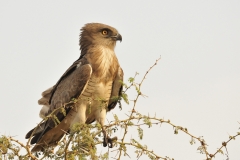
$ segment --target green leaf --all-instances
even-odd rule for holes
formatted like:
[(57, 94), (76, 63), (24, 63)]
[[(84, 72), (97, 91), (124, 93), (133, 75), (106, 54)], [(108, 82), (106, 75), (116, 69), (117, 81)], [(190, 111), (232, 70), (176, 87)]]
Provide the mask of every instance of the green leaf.
[(138, 126), (138, 130), (137, 128), (139, 137), (142, 141), (143, 135), (143, 129), (139, 127)]
[(147, 124), (149, 128), (152, 127), (152, 124), (149, 118), (150, 117), (144, 116), (143, 119), (144, 123)]
[(120, 83), (126, 88), (127, 88), (127, 84), (125, 83), (121, 80), (119, 80)]
[(136, 85), (134, 85), (136, 90), (138, 94), (141, 94), (139, 87)]
[(66, 111), (63, 106), (62, 108), (61, 106), (61, 112), (62, 112), (65, 117), (66, 115)]
[(127, 125), (130, 126), (134, 125), (134, 123), (130, 121), (128, 121)]
[(219, 149), (218, 152), (222, 154), (224, 154), (224, 152), (223, 151)]
[(119, 121), (118, 117), (115, 113), (114, 116), (114, 118), (116, 123), (120, 122)]
[(132, 77), (131, 77), (127, 80), (131, 83), (133, 83), (135, 79)]
[(174, 134), (178, 134), (178, 129), (175, 128), (174, 130)]
[(129, 104), (128, 95), (124, 93), (121, 94), (123, 95), (121, 95), (125, 103)]
[(60, 124), (60, 122), (58, 118), (57, 119), (56, 115), (53, 115), (55, 125)]
[(194, 138), (192, 137), (191, 136), (190, 144), (192, 145), (196, 143)]
[(109, 153), (108, 152), (104, 153), (106, 154), (100, 155), (101, 160), (108, 160), (109, 158)]

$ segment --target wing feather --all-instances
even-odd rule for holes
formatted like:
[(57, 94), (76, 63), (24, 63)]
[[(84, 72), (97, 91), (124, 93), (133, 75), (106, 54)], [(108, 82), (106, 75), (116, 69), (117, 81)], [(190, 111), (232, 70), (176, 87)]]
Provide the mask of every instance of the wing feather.
[(109, 110), (114, 109), (119, 99), (119, 98), (121, 95), (123, 87), (122, 83), (123, 81), (123, 75), (124, 75), (123, 71), (121, 67), (119, 67), (117, 76), (115, 78), (113, 82), (112, 90), (108, 107), (108, 111), (111, 111)]
[[(92, 72), (92, 68), (85, 58), (82, 58), (77, 61), (71, 66), (69, 68), (63, 75), (54, 87), (50, 88), (43, 93), (43, 100), (39, 104), (49, 105), (49, 108), (46, 114), (51, 114), (53, 110), (63, 106), (74, 98), (78, 98), (84, 90), (91, 76)], [(56, 127), (53, 120), (49, 119), (45, 122), (37, 126), (36, 129), (33, 129), (27, 133), (26, 138), (30, 138), (34, 130), (33, 136), (31, 140), (31, 144), (37, 143), (31, 151), (38, 151), (43, 149), (44, 147), (49, 146), (56, 144), (69, 129), (71, 122), (75, 112), (72, 108), (66, 108), (67, 115), (65, 117), (62, 112), (58, 111), (53, 114), (59, 119), (60, 123)], [(45, 102), (49, 99), (50, 105)]]

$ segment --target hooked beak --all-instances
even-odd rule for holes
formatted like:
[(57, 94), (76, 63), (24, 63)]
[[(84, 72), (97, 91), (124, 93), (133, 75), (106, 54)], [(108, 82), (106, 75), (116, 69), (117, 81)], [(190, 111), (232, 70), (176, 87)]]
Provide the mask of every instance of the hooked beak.
[(119, 40), (121, 43), (122, 39), (122, 36), (119, 34), (115, 35), (117, 36), (112, 36), (112, 37), (115, 41)]

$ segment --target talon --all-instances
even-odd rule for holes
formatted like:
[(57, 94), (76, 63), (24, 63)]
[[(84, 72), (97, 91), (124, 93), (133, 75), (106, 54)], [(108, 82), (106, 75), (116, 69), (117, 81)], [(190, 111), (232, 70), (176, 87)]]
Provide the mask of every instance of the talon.
[(112, 140), (111, 138), (108, 139), (109, 147), (110, 148), (112, 148), (113, 147)]
[(108, 139), (109, 138), (105, 137), (103, 139), (103, 146), (106, 147), (108, 143)]
[[(113, 146), (113, 141), (117, 140), (117, 137), (109, 138), (111, 137), (104, 137), (103, 144), (104, 147), (109, 146), (107, 147), (112, 148)], [(109, 144), (110, 145), (108, 145), (108, 144)]]

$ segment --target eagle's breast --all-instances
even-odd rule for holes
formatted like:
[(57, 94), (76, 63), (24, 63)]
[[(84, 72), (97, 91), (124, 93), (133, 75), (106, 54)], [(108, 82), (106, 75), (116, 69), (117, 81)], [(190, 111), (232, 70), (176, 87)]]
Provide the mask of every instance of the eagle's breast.
[(113, 49), (101, 45), (93, 47), (89, 52), (90, 54), (86, 55), (88, 56), (87, 58), (90, 63), (92, 66), (93, 72), (93, 76), (94, 76), (100, 80), (98, 81), (104, 81), (106, 82), (110, 80), (111, 82), (114, 79), (117, 73), (119, 65), (117, 58)]

